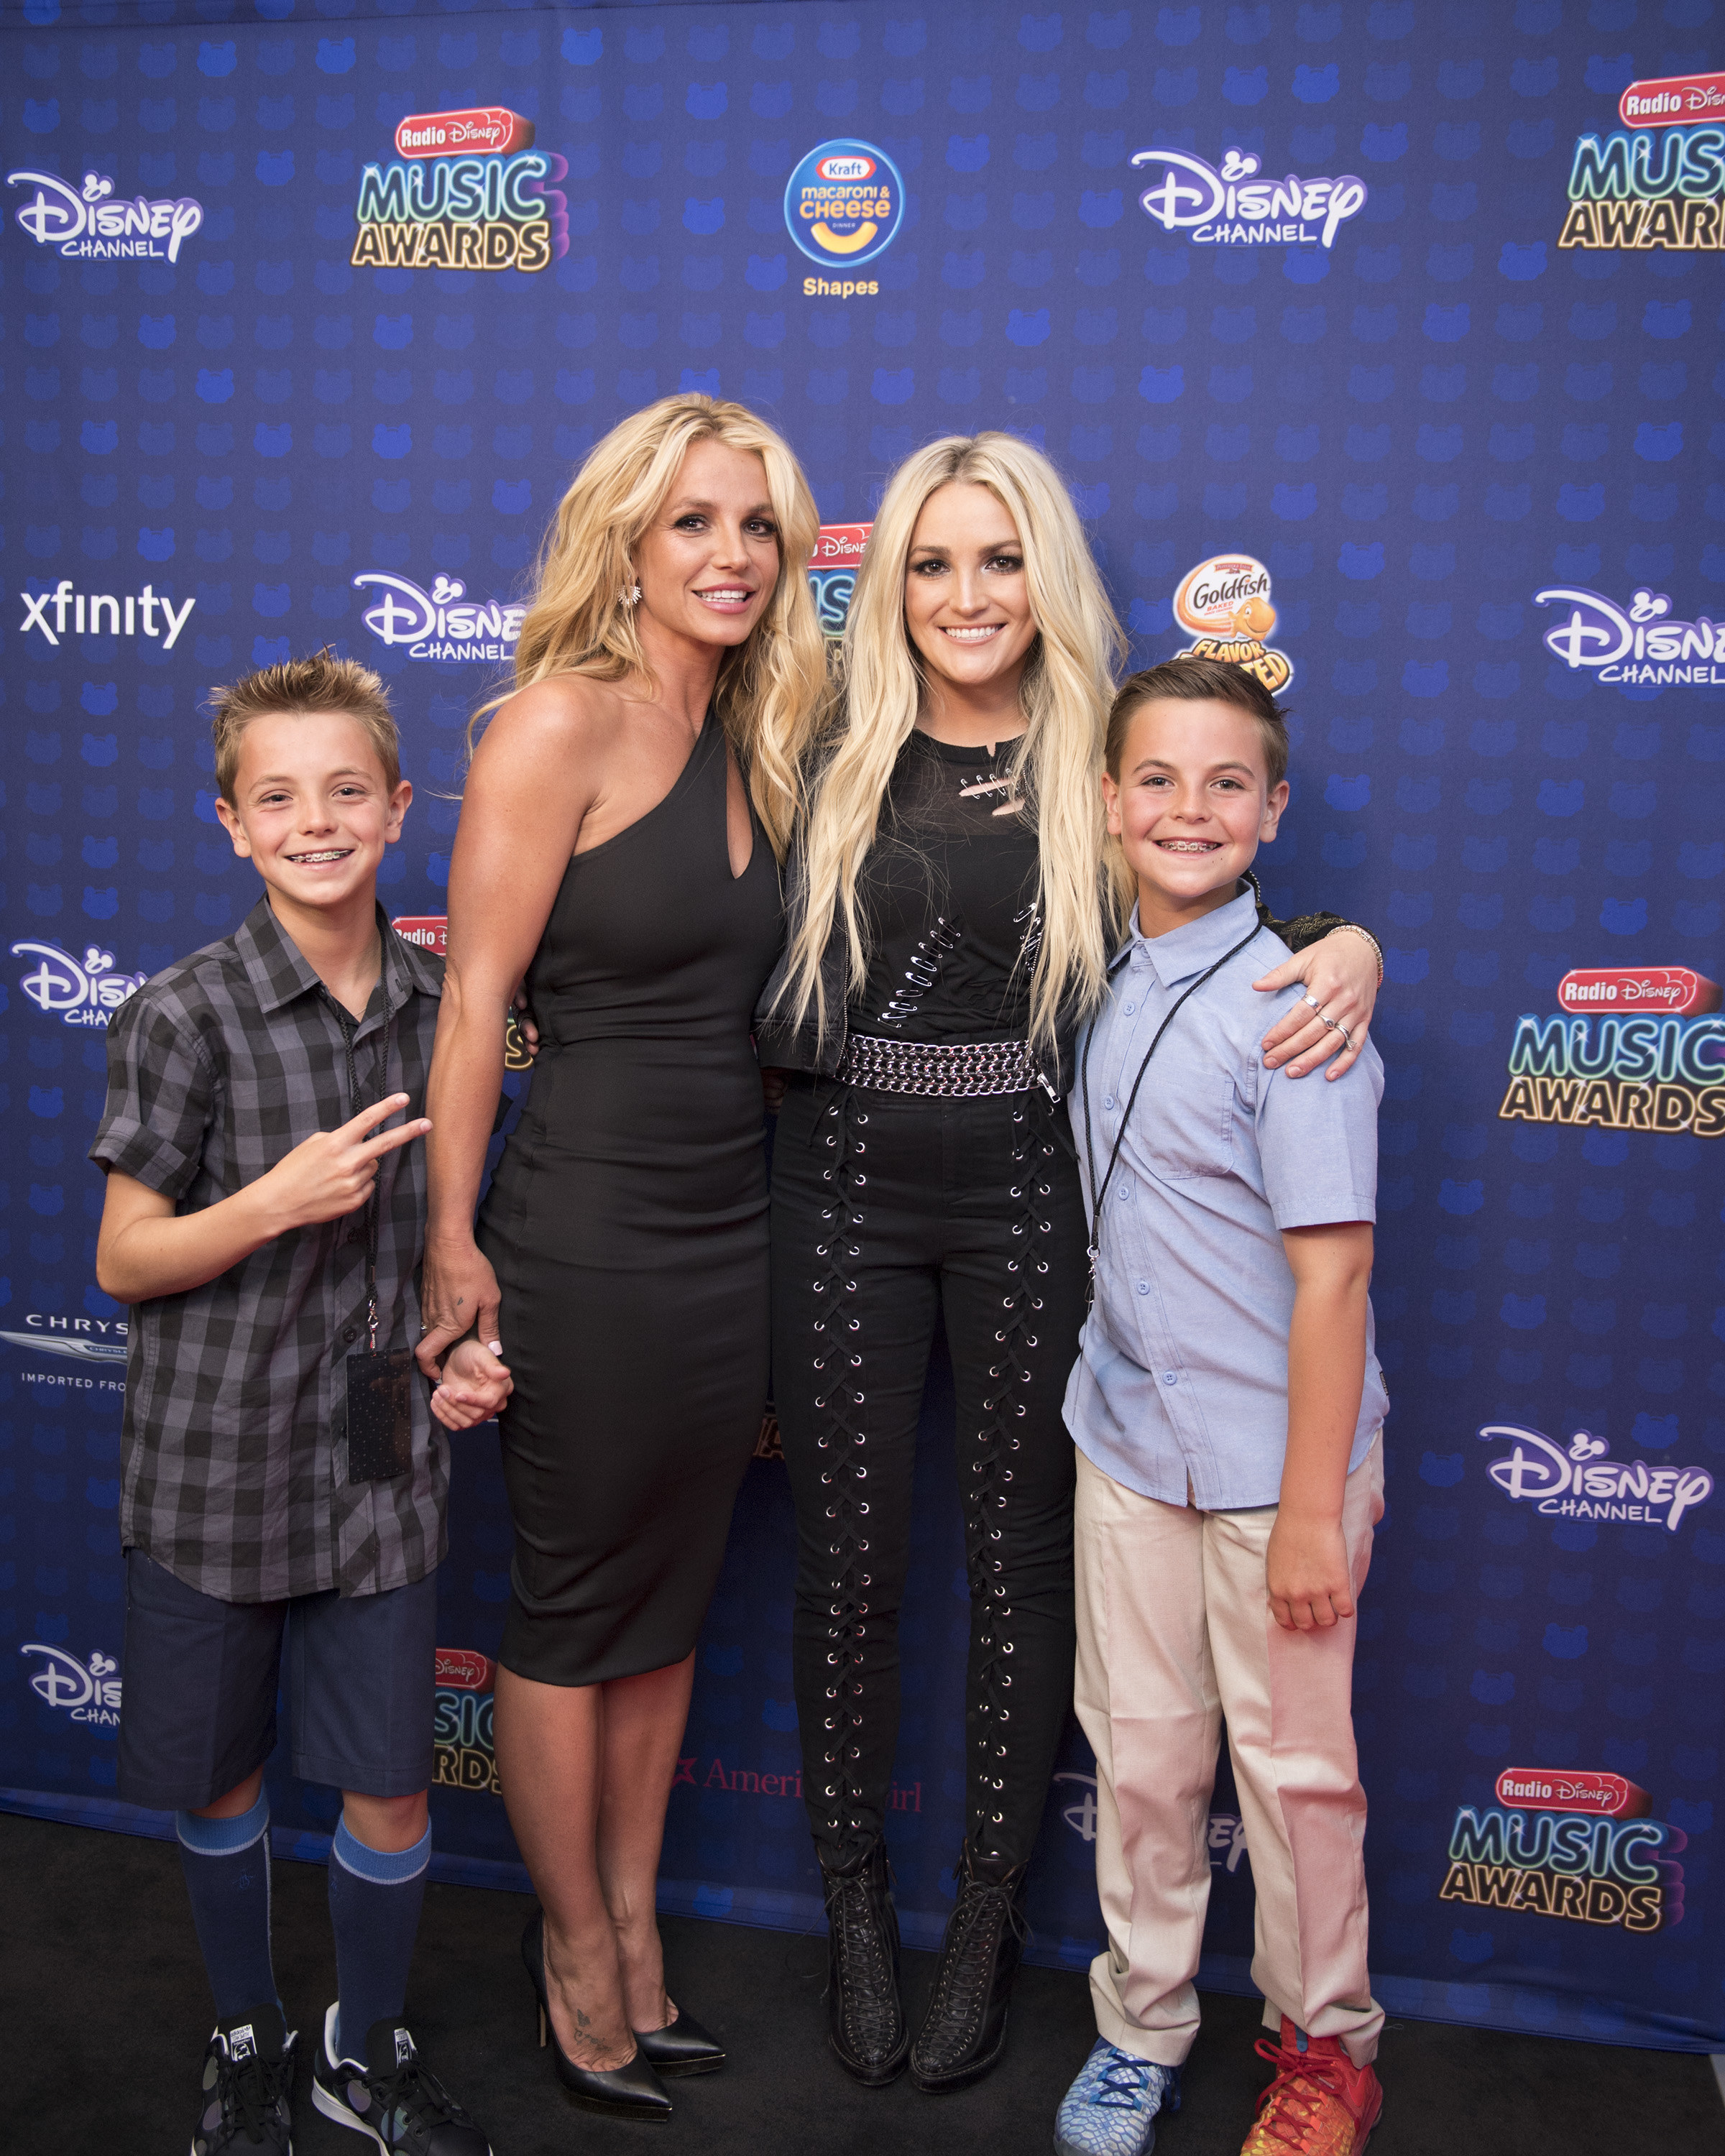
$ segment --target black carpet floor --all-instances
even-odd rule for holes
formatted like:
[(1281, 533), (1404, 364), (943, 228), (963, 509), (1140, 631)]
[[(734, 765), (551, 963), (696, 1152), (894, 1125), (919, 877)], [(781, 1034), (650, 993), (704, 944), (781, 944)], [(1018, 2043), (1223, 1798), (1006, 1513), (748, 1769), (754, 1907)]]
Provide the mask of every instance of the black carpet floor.
[[(1009, 2056), (988, 2081), (957, 2096), (930, 2099), (906, 2083), (867, 2092), (844, 2078), (823, 2051), (824, 1943), (817, 1939), (685, 1919), (665, 1922), (673, 1993), (728, 2041), (733, 2063), (721, 2075), (672, 2083), (677, 2112), (663, 2128), (618, 2124), (568, 2107), (536, 2041), (535, 2015), (516, 1943), (531, 1905), (524, 1897), (444, 1885), (429, 1890), (409, 2010), (427, 2057), (485, 2125), (500, 2156), (1047, 2156), (1054, 2106), (1094, 2038), (1085, 1979), (1072, 1974), (1027, 1968), (1015, 1993)], [(172, 1845), (0, 1815), (0, 2014), (8, 2061), (0, 2145), (13, 2156), (180, 2156), (188, 2145), (210, 2009)], [(1707, 2059), (1392, 2021), (1380, 2058), (1387, 2106), (1370, 2156), (1725, 2156), (1725, 2107)], [(1215, 1995), (1187, 2073), (1185, 2110), (1161, 2129), (1158, 2156), (1235, 2156), (1267, 2070), (1253, 2056), (1256, 2004)], [(286, 1861), (275, 1867), (276, 1967), (289, 2015), (309, 2046), (335, 1986), (322, 1870)], [(295, 2110), (298, 2156), (342, 2156), (362, 2143), (313, 2111), (303, 2066)], [(914, 2010), (928, 1984), (932, 1956), (907, 1955), (906, 1987)]]

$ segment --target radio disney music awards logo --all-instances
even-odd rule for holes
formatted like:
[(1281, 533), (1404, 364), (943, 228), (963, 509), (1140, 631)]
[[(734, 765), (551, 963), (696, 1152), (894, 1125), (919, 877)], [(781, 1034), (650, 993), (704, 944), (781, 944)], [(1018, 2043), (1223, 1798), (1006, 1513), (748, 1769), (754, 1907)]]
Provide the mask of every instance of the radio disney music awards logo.
[(193, 595), (177, 604), (146, 582), (136, 594), (80, 593), (69, 578), (62, 578), (54, 590), (19, 591), (25, 609), (19, 632), (39, 631), (49, 646), (56, 648), (69, 632), (73, 634), (162, 637), (163, 650), (172, 649), (197, 603)]
[(193, 198), (116, 198), (114, 180), (91, 170), (85, 172), (80, 189), (53, 174), (21, 168), (7, 173), (7, 184), (35, 190), (15, 211), (16, 221), (38, 244), (54, 247), (63, 257), (100, 259), (162, 259), (177, 264), (182, 243), (200, 228), (205, 218), (202, 204)]
[(1582, 135), (1575, 143), (1568, 185), (1568, 209), (1558, 237), (1558, 249), (1717, 250), (1725, 247), (1725, 74), (1710, 73), (1633, 81), (1623, 90), (1618, 109), (1625, 131)]
[[(1684, 1914), (1683, 1870), (1673, 1859), (1687, 1845), (1683, 1830), (1653, 1818), (1648, 1794), (1615, 1772), (1507, 1768), (1497, 1777), (1493, 1807), (1457, 1809), (1440, 1900), (1486, 1909), (1534, 1915), (1649, 1934), (1676, 1926)], [(1467, 1958), (1488, 1958), (1491, 1941), (1470, 1937)]]
[(1185, 232), (1195, 244), (1214, 245), (1317, 244), (1330, 250), (1341, 226), (1362, 211), (1369, 196), (1367, 184), (1358, 177), (1260, 178), (1261, 159), (1234, 146), (1225, 151), (1219, 169), (1183, 149), (1153, 147), (1137, 152), (1131, 161), (1133, 167), (1163, 167), (1139, 195), (1140, 208), (1169, 233)]
[(1481, 1441), (1508, 1444), (1512, 1450), (1488, 1464), (1487, 1475), (1513, 1502), (1531, 1502), (1538, 1513), (1548, 1517), (1651, 1526), (1676, 1535), (1686, 1514), (1711, 1498), (1715, 1480), (1706, 1469), (1609, 1460), (1609, 1441), (1583, 1430), (1574, 1432), (1566, 1449), (1538, 1430), (1514, 1424), (1492, 1424), (1478, 1430)]
[(468, 600), (464, 582), (439, 573), (429, 592), (393, 572), (367, 571), (352, 578), (355, 588), (377, 588), (382, 595), (362, 614), (365, 625), (387, 645), (406, 647), (409, 659), (437, 662), (511, 660), (526, 609), (524, 604)]
[[(808, 152), (793, 171), (784, 196), (784, 221), (799, 250), (817, 264), (839, 271), (853, 270), (876, 259), (891, 244), (901, 225), (905, 207), (904, 184), (895, 164), (884, 151), (869, 142), (847, 139), (825, 141)], [(878, 294), (878, 282), (803, 277), (804, 296), (871, 296)]]
[(1599, 683), (1616, 685), (1725, 685), (1725, 620), (1716, 622), (1703, 614), (1691, 622), (1671, 618), (1671, 597), (1646, 588), (1637, 588), (1625, 608), (1605, 595), (1584, 588), (1553, 586), (1534, 593), (1534, 604), (1568, 606), (1568, 616), (1544, 631), (1542, 641), (1572, 671), (1589, 670)]
[(1176, 591), (1173, 604), (1176, 620), (1198, 639), (1183, 654), (1224, 660), (1252, 674), (1274, 695), (1292, 680), (1293, 665), (1285, 654), (1266, 644), (1278, 618), (1271, 602), (1271, 573), (1263, 564), (1250, 556), (1228, 555), (1211, 557), (1188, 572)]
[(38, 1009), (71, 1026), (107, 1028), (113, 1014), (148, 978), (147, 973), (120, 972), (114, 953), (93, 944), (85, 946), (81, 958), (73, 957), (53, 943), (26, 940), (11, 946), (12, 955), (33, 962), (18, 980), (22, 991)]
[(394, 131), (395, 162), (367, 164), (362, 172), (356, 213), (359, 228), (350, 259), (352, 264), (419, 270), (542, 270), (567, 250), (567, 202), (555, 184), (567, 174), (562, 157), (534, 149), (534, 123), (506, 107), (488, 106), (404, 117)]
[(1574, 968), (1558, 982), (1556, 1016), (1522, 1015), (1517, 1020), (1508, 1060), (1509, 1086), (1498, 1111), (1499, 1119), (1667, 1136), (1689, 1132), (1700, 1137), (1725, 1137), (1725, 1025), (1718, 984), (1686, 967)]
[(84, 1664), (63, 1648), (43, 1643), (27, 1643), (18, 1647), (21, 1656), (42, 1657), (42, 1663), (28, 1679), (31, 1688), (49, 1707), (67, 1713), (73, 1721), (117, 1729), (123, 1693), (117, 1659), (100, 1650), (92, 1651)]
[(493, 1659), (476, 1650), (439, 1647), (435, 1653), (434, 1707), (434, 1786), (500, 1794), (493, 1743), (493, 1691), (497, 1666)]
[(871, 522), (821, 526), (816, 545), (809, 558), (807, 572), (820, 626), (829, 639), (842, 636), (865, 547), (872, 529)]

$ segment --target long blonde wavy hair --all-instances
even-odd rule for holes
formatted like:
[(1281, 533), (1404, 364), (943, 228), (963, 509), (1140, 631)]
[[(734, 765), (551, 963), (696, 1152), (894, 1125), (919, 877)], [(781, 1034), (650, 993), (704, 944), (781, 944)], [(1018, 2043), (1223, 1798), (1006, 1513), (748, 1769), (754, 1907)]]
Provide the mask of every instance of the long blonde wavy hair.
[(663, 398), (619, 423), (591, 449), (567, 490), (542, 543), (530, 601), (514, 655), (514, 688), (482, 705), (469, 732), (514, 691), (558, 675), (576, 675), (604, 681), (651, 677), (626, 594), (635, 582), (631, 552), (670, 494), (689, 449), (708, 439), (760, 458), (778, 532), (780, 569), (773, 593), (751, 635), (721, 661), (715, 691), (716, 707), (776, 856), (783, 859), (798, 814), (805, 749), (821, 723), (829, 693), (825, 649), (805, 571), (820, 528), (818, 510), (798, 463), (780, 435), (743, 405), (686, 393)]
[(876, 835), (896, 761), (923, 706), (927, 677), (904, 619), (908, 557), (922, 506), (937, 490), (952, 482), (982, 485), (996, 496), (1017, 526), (1037, 630), (1020, 688), (1026, 727), (1007, 766), (1023, 815), (1038, 832), (1041, 940), (1031, 979), (1031, 1038), (1051, 1045), (1058, 1013), (1070, 1000), (1087, 1009), (1101, 999), (1108, 953), (1104, 814), (1099, 782), (1113, 674), (1125, 642), (1066, 488), (1050, 459), (1017, 437), (994, 431), (939, 439), (909, 457), (891, 476), (876, 515), (848, 614), (842, 661), (843, 709), (829, 757), (814, 783), (805, 826), (804, 870), (793, 920), (783, 998), (799, 1024), (813, 1008), (823, 1031), (836, 1015), (826, 1010), (820, 961), (831, 934), (841, 923), (852, 984), (866, 974), (869, 934), (857, 898), (858, 875)]

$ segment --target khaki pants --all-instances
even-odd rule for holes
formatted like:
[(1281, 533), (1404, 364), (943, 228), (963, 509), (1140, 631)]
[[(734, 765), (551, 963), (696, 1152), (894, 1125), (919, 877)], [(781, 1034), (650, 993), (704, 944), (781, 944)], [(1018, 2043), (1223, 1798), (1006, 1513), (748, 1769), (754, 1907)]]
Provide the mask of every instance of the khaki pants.
[[(1077, 1618), (1076, 1712), (1096, 1757), (1096, 1877), (1109, 1946), (1091, 1965), (1091, 1988), (1100, 2034), (1125, 2051), (1171, 2066), (1183, 2061), (1199, 2030), (1196, 1975), (1210, 1882), (1208, 1813), (1224, 1714), (1256, 1897), (1253, 1980), (1265, 1996), (1266, 2027), (1284, 2014), (1312, 2036), (1339, 2036), (1356, 2065), (1373, 2058), (1384, 2012), (1370, 1995), (1363, 1837), (1366, 1813), (1350, 1713), (1355, 1620), (1302, 1634), (1277, 1627), (1266, 1599), (1266, 1556), (1276, 1507), (1208, 1513), (1149, 1500), (1114, 1481), (1079, 1454), (1076, 1508)], [(1347, 1481), (1343, 1522), (1355, 1594), (1363, 1586), (1382, 1505), (1382, 1440)]]

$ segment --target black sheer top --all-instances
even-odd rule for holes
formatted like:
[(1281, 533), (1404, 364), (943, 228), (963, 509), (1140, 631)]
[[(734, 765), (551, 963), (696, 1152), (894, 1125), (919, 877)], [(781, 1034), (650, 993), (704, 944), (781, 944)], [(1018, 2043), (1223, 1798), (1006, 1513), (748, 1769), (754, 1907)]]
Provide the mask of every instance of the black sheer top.
[(859, 895), (870, 951), (867, 977), (847, 1011), (850, 1032), (932, 1044), (1023, 1040), (1029, 1033), (1030, 983), (1042, 927), (1036, 909), (1038, 859), (1035, 832), (1014, 805), (1004, 771), (1015, 742), (1001, 742), (997, 752), (956, 747), (913, 732), (899, 755), (876, 839), (859, 877)]

